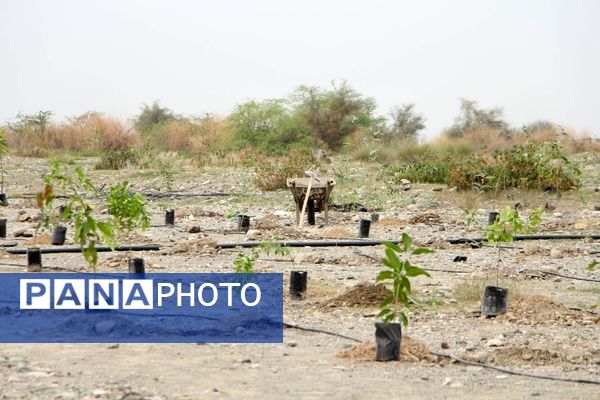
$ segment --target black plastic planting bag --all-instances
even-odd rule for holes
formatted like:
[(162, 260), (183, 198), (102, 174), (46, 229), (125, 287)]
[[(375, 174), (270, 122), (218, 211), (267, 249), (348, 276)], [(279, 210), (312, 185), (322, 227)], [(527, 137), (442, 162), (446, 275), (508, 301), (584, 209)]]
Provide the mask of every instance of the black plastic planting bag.
[(494, 286), (486, 286), (484, 289), (482, 305), (482, 315), (487, 316), (495, 316), (500, 315), (506, 313), (507, 309), (508, 289)]
[(400, 356), (401, 334), (401, 323), (375, 323), (376, 331), (375, 330), (376, 348), (376, 361), (386, 361), (399, 360)]
[(53, 232), (52, 239), (52, 244), (55, 245), (62, 245), (65, 243), (66, 237), (67, 228), (63, 226), (56, 226)]
[(304, 299), (307, 288), (307, 271), (291, 271), (290, 276), (290, 283), (289, 290), (290, 298), (295, 299)]

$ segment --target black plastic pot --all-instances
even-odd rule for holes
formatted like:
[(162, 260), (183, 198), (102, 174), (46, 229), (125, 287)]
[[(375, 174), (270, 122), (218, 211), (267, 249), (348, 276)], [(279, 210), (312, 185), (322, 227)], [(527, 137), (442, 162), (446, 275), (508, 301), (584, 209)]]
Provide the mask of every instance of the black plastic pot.
[(315, 201), (313, 200), (308, 200), (307, 205), (307, 219), (308, 225), (315, 225), (316, 221), (315, 214)]
[(300, 300), (304, 299), (306, 297), (307, 283), (307, 271), (291, 271), (290, 276), (290, 280), (289, 293), (291, 299)]
[(499, 216), (499, 213), (497, 212), (489, 212), (488, 217), (488, 225), (493, 225), (496, 221)]
[(371, 216), (371, 222), (374, 223), (378, 222), (379, 220), (379, 214), (377, 213), (372, 213)]
[(481, 315), (486, 316), (495, 316), (500, 315), (506, 313), (507, 309), (508, 299), (508, 289), (495, 286), (485, 286), (483, 294), (482, 307)]
[(165, 224), (168, 225), (174, 226), (175, 216), (175, 211), (172, 209), (169, 209), (165, 210)]
[(250, 228), (250, 217), (246, 215), (240, 215), (237, 215), (237, 227), (239, 231), (243, 232), (247, 232)]
[(399, 360), (400, 356), (401, 336), (401, 323), (390, 323), (376, 322), (375, 325), (376, 329), (375, 333), (376, 347), (376, 361), (388, 361)]
[(133, 258), (128, 260), (129, 272), (131, 274), (140, 275), (144, 275), (145, 273), (145, 263), (143, 258)]
[(359, 225), (359, 238), (368, 238), (369, 236), (371, 221), (366, 219), (361, 219)]
[(42, 267), (42, 257), (40, 249), (41, 248), (33, 247), (27, 249), (27, 270), (33, 272), (40, 271)]
[(0, 193), (0, 205), (3, 206), (8, 206), (7, 196), (6, 193)]
[(2, 238), (6, 238), (7, 236), (7, 219), (0, 219), (0, 237)]
[(62, 245), (65, 243), (66, 237), (67, 227), (61, 226), (56, 226), (54, 229), (52, 237), (52, 245)]

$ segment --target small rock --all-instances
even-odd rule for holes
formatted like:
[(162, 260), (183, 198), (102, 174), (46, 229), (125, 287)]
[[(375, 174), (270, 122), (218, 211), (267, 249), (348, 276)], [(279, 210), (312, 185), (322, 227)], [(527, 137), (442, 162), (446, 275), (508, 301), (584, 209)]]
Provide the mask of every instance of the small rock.
[(563, 214), (559, 212), (556, 212), (552, 214), (554, 216), (552, 217), (558, 218), (562, 218), (563, 216)]
[(449, 349), (449, 344), (446, 342), (442, 342), (441, 344), (441, 348), (444, 349)]
[(593, 209), (595, 211), (600, 211), (600, 205), (595, 205)]
[(259, 239), (260, 235), (261, 235), (261, 231), (256, 229), (250, 229), (246, 234), (246, 238), (249, 240), (255, 240)]
[(440, 192), (444, 190), (444, 188), (442, 187), (435, 187), (431, 190), (435, 192)]
[(501, 339), (497, 338), (495, 338), (487, 341), (486, 344), (488, 347), (500, 347), (504, 345), (504, 343)]
[(538, 244), (532, 243), (526, 243), (523, 249), (523, 253), (528, 256), (530, 256), (539, 252), (540, 252), (540, 247)]
[(588, 225), (586, 223), (580, 222), (581, 223), (576, 223), (573, 225), (573, 229), (578, 230), (584, 230), (588, 228)]
[(295, 347), (297, 346), (297, 342), (291, 341), (289, 342), (288, 342), (285, 344), (289, 347)]
[(22, 236), (25, 237), (33, 237), (35, 234), (35, 229), (31, 228), (24, 231)]
[(12, 233), (13, 237), (22, 237), (26, 231), (28, 229), (24, 228), (19, 228), (14, 230), (13, 231)]
[(247, 358), (249, 359), (244, 359), (240, 362), (244, 364), (249, 364), (251, 363), (251, 359)]
[(562, 250), (556, 248), (552, 248), (554, 249), (551, 249), (550, 256), (553, 258), (563, 258), (563, 254)]
[(522, 359), (526, 361), (532, 360), (533, 359), (533, 355), (530, 353), (525, 353), (522, 355)]
[(26, 212), (22, 211), (17, 215), (16, 220), (18, 222), (26, 222), (30, 220), (30, 217)]
[(107, 391), (103, 389), (96, 389), (92, 391), (92, 393), (94, 397), (100, 397), (104, 396), (108, 394), (108, 391)]
[(445, 386), (447, 386), (451, 384), (453, 382), (451, 378), (450, 377), (446, 377), (443, 382), (442, 384)]
[(197, 233), (201, 232), (201, 227), (195, 224), (191, 223), (186, 227), (186, 231), (189, 233)]
[(409, 180), (405, 179), (401, 179), (400, 182), (400, 187), (401, 189), (406, 191), (411, 189), (411, 183)]
[(288, 216), (289, 215), (288, 212), (281, 210), (277, 210), (273, 212), (274, 215), (280, 218), (284, 218)]
[(353, 221), (351, 222), (356, 222), (360, 221), (361, 217), (357, 215), (356, 215), (354, 216), (353, 216), (351, 220)]

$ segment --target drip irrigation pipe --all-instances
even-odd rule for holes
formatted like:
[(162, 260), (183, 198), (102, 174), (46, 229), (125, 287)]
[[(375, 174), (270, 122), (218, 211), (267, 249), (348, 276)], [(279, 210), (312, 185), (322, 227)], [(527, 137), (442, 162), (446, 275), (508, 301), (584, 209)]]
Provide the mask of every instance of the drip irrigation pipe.
[[(96, 248), (97, 252), (127, 251), (149, 251), (160, 250), (160, 245), (156, 244), (145, 244), (141, 245), (128, 245), (116, 246), (114, 249), (110, 247), (106, 246), (97, 246)], [(42, 254), (61, 253), (78, 253), (83, 250), (79, 247), (53, 247), (49, 248), (44, 248), (40, 249)], [(13, 248), (6, 251), (11, 254), (27, 254), (27, 248)]]
[(0, 247), (13, 247), (17, 246), (18, 243), (16, 242), (7, 242), (5, 243), (0, 243)]
[[(555, 376), (537, 374), (533, 374), (495, 366), (489, 364), (469, 361), (462, 359), (451, 354), (429, 351), (430, 354), (440, 357), (447, 358), (459, 363), (472, 366), (476, 366), (508, 374), (527, 377), (531, 378), (566, 382), (592, 384), (600, 385), (600, 380), (597, 380), (585, 378), (575, 378)], [(356, 338), (317, 328), (312, 328), (288, 323), (284, 323), (285, 328), (286, 327), (312, 332), (321, 333), (346, 339), (360, 343), (364, 342)]]
[[(429, 271), (437, 272), (458, 273), (471, 273), (472, 271), (449, 270), (444, 269), (423, 268), (424, 270)], [(381, 260), (375, 257), (361, 252), (357, 249), (354, 249), (353, 253), (359, 255), (363, 256), (376, 261), (380, 263)]]
[[(361, 246), (375, 246), (384, 244), (386, 242), (390, 242), (396, 244), (401, 243), (396, 240), (357, 240), (346, 240), (324, 241), (315, 240), (303, 241), (277, 241), (273, 243), (286, 247), (338, 247)], [(252, 241), (245, 242), (230, 242), (220, 243), (216, 245), (216, 248), (226, 249), (230, 249), (238, 247), (247, 248), (259, 247), (262, 242)]]
[(321, 329), (317, 328), (306, 327), (292, 323), (288, 323), (284, 322), (283, 325), (287, 328), (291, 328), (306, 331), (326, 334), (327, 335), (334, 336), (360, 343), (362, 342), (362, 340), (334, 332)]
[(498, 367), (484, 363), (474, 362), (462, 359), (450, 354), (434, 352), (430, 351), (430, 354), (450, 359), (459, 363), (472, 366), (477, 366), (501, 372), (513, 375), (528, 377), (532, 378), (568, 382), (592, 384), (600, 385), (600, 380), (596, 380), (585, 378), (575, 378), (554, 376), (537, 374), (533, 374), (525, 372), (517, 371), (501, 367)]
[[(600, 234), (558, 234), (554, 235), (550, 234), (540, 234), (538, 235), (516, 235), (512, 238), (516, 241), (535, 240), (573, 240), (590, 238), (596, 240), (600, 239)], [(480, 237), (474, 238), (465, 238), (445, 239), (445, 241), (451, 244), (466, 244), (474, 242), (486, 242), (488, 238)]]
[(600, 283), (600, 280), (596, 279), (586, 278), (571, 276), (553, 272), (541, 270), (530, 270), (530, 271), (539, 273), (551, 275), (564, 278), (567, 279), (585, 281), (591, 282)]
[[(288, 247), (334, 247), (365, 246), (374, 246), (381, 245), (387, 242), (398, 244), (398, 240), (383, 240), (375, 239), (363, 240), (356, 239), (352, 240), (344, 240), (322, 241), (317, 240), (297, 241), (278, 241), (274, 243)], [(600, 239), (600, 234), (559, 234), (557, 235), (515, 235), (513, 239), (516, 241), (533, 240), (570, 239), (582, 239), (591, 238), (595, 240)], [(245, 242), (226, 242), (215, 245), (217, 248), (228, 249), (239, 247), (246, 248), (251, 248), (260, 246), (262, 242), (252, 241)], [(486, 242), (488, 238), (481, 237), (477, 238), (465, 238), (443, 239), (450, 244), (462, 244)]]

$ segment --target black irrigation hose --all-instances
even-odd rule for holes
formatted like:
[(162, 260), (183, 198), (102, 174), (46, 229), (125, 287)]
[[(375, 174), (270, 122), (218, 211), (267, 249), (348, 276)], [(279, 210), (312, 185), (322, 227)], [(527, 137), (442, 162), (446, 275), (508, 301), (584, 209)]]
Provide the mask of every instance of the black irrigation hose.
[(0, 243), (0, 247), (13, 247), (17, 246), (18, 243), (16, 242), (6, 242), (4, 243)]
[[(538, 234), (534, 235), (516, 235), (512, 238), (516, 241), (535, 240), (568, 240), (574, 240), (590, 238), (596, 240), (600, 239), (600, 234), (554, 234), (556, 235), (548, 234)], [(476, 242), (486, 242), (488, 238), (482, 237), (478, 237), (474, 238), (465, 238), (445, 239), (445, 241), (451, 244), (466, 244)]]
[[(423, 268), (424, 270), (429, 271), (437, 272), (456, 273), (471, 273), (472, 271), (449, 270), (444, 269)], [(380, 262), (381, 260), (375, 257), (361, 252), (357, 250), (352, 252), (355, 254), (360, 255), (373, 260)]]
[(566, 275), (561, 274), (553, 272), (541, 270), (531, 270), (529, 271), (537, 272), (542, 274), (546, 274), (561, 277), (567, 279), (585, 281), (591, 282), (600, 283), (600, 280), (596, 279), (578, 277)]
[[(447, 358), (459, 363), (472, 366), (476, 366), (501, 372), (513, 375), (522, 376), (531, 378), (567, 382), (593, 384), (600, 385), (600, 381), (586, 378), (574, 378), (553, 376), (537, 374), (533, 374), (525, 372), (517, 371), (501, 367), (497, 367), (489, 364), (469, 361), (462, 359), (450, 354), (429, 351), (430, 354), (440, 357)], [(359, 339), (329, 331), (316, 328), (311, 328), (289, 323), (284, 323), (285, 328), (286, 327), (312, 332), (321, 333), (346, 339), (360, 343), (364, 342)]]
[(600, 381), (586, 378), (574, 378), (553, 376), (528, 373), (495, 366), (483, 363), (469, 361), (462, 359), (450, 354), (434, 352), (430, 351), (430, 354), (450, 359), (462, 364), (473, 366), (477, 366), (501, 372), (514, 375), (540, 379), (559, 381), (578, 383), (583, 383), (600, 385)]
[[(96, 249), (99, 252), (124, 251), (149, 251), (160, 250), (160, 245), (156, 244), (145, 244), (141, 245), (128, 245), (116, 246), (114, 249), (110, 247), (106, 246), (97, 246)], [(77, 253), (81, 252), (81, 247), (52, 247), (50, 248), (44, 248), (40, 249), (42, 254), (59, 253)], [(11, 254), (27, 254), (27, 248), (13, 248), (6, 251)]]
[[(384, 244), (386, 242), (390, 242), (396, 244), (400, 242), (396, 240), (357, 240), (345, 240), (323, 241), (316, 240), (300, 241), (277, 241), (274, 243), (286, 247), (338, 247), (361, 246), (375, 246)], [(245, 242), (228, 242), (216, 244), (216, 248), (226, 249), (230, 249), (238, 247), (247, 248), (259, 247), (262, 242), (252, 241)]]
[(288, 328), (292, 328), (300, 330), (312, 332), (321, 333), (346, 339), (350, 340), (355, 342), (362, 343), (362, 340), (334, 332), (321, 329), (317, 328), (313, 328), (301, 326), (296, 324), (288, 323), (284, 322), (283, 325)]

